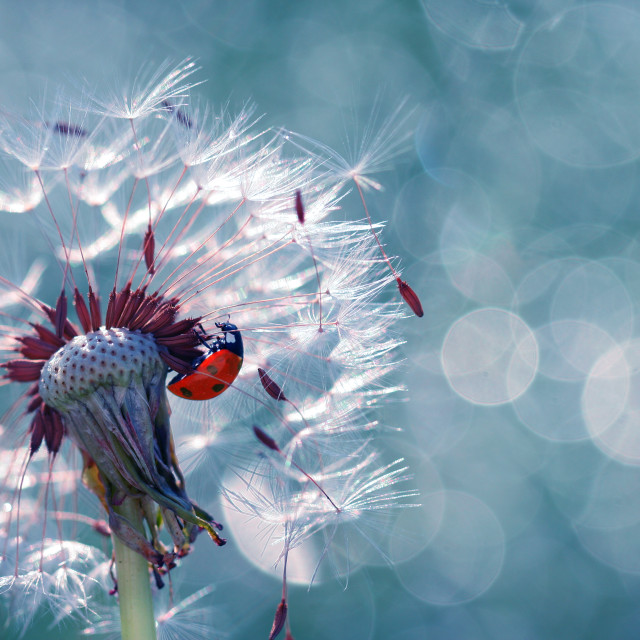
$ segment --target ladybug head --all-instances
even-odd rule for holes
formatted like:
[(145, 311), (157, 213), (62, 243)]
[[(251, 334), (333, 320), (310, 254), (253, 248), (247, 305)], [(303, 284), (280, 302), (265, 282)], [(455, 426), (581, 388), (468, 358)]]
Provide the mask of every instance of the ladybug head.
[(242, 358), (244, 354), (243, 345), (241, 334), (236, 325), (226, 322), (221, 323), (216, 322), (215, 326), (223, 332), (223, 336), (220, 342), (222, 342), (222, 347)]

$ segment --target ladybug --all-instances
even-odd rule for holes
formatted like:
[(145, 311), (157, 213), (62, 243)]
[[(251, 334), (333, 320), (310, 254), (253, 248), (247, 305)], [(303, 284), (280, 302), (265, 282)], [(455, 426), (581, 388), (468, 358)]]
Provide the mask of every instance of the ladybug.
[(242, 366), (244, 353), (242, 337), (236, 326), (227, 322), (215, 324), (222, 331), (222, 335), (218, 336), (212, 344), (207, 343), (203, 337), (198, 334), (199, 339), (208, 349), (207, 353), (195, 359), (192, 363), (192, 372), (185, 374), (178, 373), (167, 385), (167, 389), (177, 396), (191, 400), (208, 400), (219, 395), (227, 389), (237, 376)]

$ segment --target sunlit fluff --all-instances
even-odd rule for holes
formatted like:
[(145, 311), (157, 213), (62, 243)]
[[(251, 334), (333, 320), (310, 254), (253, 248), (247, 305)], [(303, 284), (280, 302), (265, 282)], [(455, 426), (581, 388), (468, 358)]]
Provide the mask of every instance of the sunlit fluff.
[[(104, 548), (110, 532), (124, 539), (149, 560), (156, 583), (187, 554), (199, 530), (205, 528), (217, 543), (219, 527), (207, 513), (220, 510), (219, 499), (264, 523), (280, 544), (284, 576), (289, 551), (314, 535), (324, 533), (320, 562), (342, 526), (356, 532), (378, 548), (390, 509), (412, 502), (412, 493), (396, 486), (408, 477), (401, 461), (386, 462), (372, 449), (376, 405), (398, 389), (393, 380), (397, 339), (392, 329), (401, 312), (398, 302), (385, 302), (385, 287), (400, 276), (386, 269), (367, 221), (350, 221), (338, 211), (350, 185), (369, 184), (359, 169), (333, 171), (332, 158), (302, 150), (279, 132), (262, 129), (248, 108), (235, 117), (187, 107), (193, 63), (188, 61), (108, 98), (86, 95), (81, 100), (42, 106), (30, 117), (3, 116), (1, 142), (8, 174), (21, 176), (3, 215), (8, 225), (23, 211), (19, 224), (42, 232), (32, 254), (49, 257), (50, 269), (18, 284), (0, 277), (6, 399), (12, 403), (3, 420), (1, 527), (4, 540), (1, 582), (9, 609), (26, 611), (17, 627), (25, 630), (33, 617), (48, 608), (57, 616), (85, 616), (90, 632), (102, 609), (86, 593), (107, 592), (110, 580), (107, 556), (84, 549)], [(219, 333), (218, 323), (229, 321), (239, 328), (245, 347), (243, 368), (224, 393), (204, 403), (165, 397), (165, 374), (189, 374), (207, 339)], [(145, 354), (143, 360), (89, 372), (80, 359), (57, 380), (59, 362), (76, 362), (74, 353), (116, 343)], [(123, 495), (142, 496), (148, 539), (133, 540), (113, 511)], [(83, 481), (102, 502), (76, 509), (80, 465)], [(170, 534), (161, 538), (157, 509)], [(285, 618), (277, 613), (273, 634)], [(32, 293), (40, 280), (39, 299)]]

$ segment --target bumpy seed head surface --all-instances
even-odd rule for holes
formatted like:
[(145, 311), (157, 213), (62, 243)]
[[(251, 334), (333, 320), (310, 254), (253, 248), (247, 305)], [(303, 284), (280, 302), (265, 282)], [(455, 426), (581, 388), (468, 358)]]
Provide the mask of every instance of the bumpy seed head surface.
[(53, 355), (43, 367), (39, 384), (39, 393), (46, 404), (55, 408), (62, 409), (70, 402), (82, 398), (100, 386), (108, 385), (127, 386), (133, 375), (145, 379), (164, 367), (155, 340), (151, 335), (125, 329), (116, 328), (102, 329), (75, 337)]

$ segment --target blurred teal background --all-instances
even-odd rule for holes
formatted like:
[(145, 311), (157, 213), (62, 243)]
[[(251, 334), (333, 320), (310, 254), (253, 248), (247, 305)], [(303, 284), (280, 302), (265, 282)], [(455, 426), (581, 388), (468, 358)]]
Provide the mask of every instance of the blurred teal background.
[[(19, 112), (43, 88), (83, 81), (102, 87), (147, 65), (194, 56), (202, 68), (197, 78), (207, 81), (193, 92), (215, 106), (228, 103), (231, 112), (252, 100), (268, 124), (312, 136), (344, 152), (371, 122), (373, 111), (383, 120), (406, 98), (410, 143), (389, 171), (379, 176), (385, 190), (368, 199), (375, 219), (389, 221), (384, 237), (391, 253), (401, 256), (406, 277), (424, 301), (425, 317), (404, 322), (406, 362), (397, 381), (408, 385), (408, 402), (388, 408), (384, 422), (405, 431), (383, 435), (384, 447), (410, 462), (423, 506), (403, 512), (384, 546), (392, 563), (353, 572), (347, 591), (331, 579), (311, 589), (292, 587), (290, 611), (295, 638), (430, 640), (630, 639), (640, 637), (640, 393), (638, 190), (636, 179), (640, 149), (640, 15), (636, 2), (594, 3), (566, 0), (209, 1), (8, 3), (0, 2), (0, 104)], [(221, 585), (219, 637), (266, 638), (278, 589), (276, 578), (253, 579), (237, 566)], [(27, 639), (80, 637), (70, 628), (46, 630), (45, 622), (27, 634)], [(355, 199), (344, 204), (349, 216), (363, 217)], [(211, 581), (220, 575), (220, 566), (211, 566)]]

